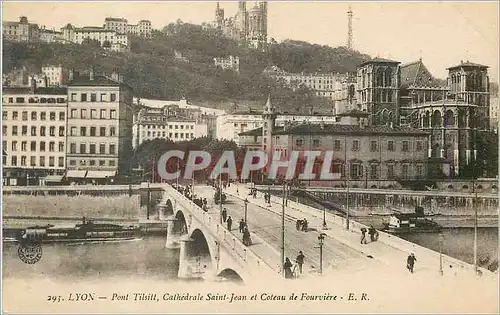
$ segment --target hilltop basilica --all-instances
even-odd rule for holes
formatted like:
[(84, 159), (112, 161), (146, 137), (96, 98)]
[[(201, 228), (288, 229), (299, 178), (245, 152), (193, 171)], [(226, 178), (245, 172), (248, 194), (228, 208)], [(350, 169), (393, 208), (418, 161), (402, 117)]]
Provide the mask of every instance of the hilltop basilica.
[(257, 2), (252, 8), (248, 9), (246, 1), (238, 1), (238, 12), (233, 18), (225, 18), (224, 9), (220, 9), (219, 2), (217, 2), (214, 25), (223, 32), (224, 35), (250, 47), (261, 50), (266, 49), (267, 39), (267, 1)]

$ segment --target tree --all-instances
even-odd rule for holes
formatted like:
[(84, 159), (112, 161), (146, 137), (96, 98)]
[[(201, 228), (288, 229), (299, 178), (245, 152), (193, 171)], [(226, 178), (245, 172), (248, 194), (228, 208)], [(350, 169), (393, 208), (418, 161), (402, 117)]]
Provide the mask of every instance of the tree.
[(111, 48), (111, 42), (107, 40), (105, 40), (102, 45), (103, 48)]

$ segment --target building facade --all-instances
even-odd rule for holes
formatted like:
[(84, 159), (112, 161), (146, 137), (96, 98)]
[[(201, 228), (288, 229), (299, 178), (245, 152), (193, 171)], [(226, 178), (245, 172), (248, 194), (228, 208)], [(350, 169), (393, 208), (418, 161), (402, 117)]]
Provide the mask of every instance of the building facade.
[(9, 21), (3, 21), (2, 34), (3, 32), (3, 38), (7, 40), (19, 42), (35, 42), (40, 39), (39, 28), (38, 24), (30, 23), (28, 22), (28, 18), (25, 16), (21, 16), (19, 22)]
[(3, 135), (2, 139), (3, 157), (3, 185), (37, 185), (50, 177), (59, 176), (59, 181), (61, 180), (66, 168), (67, 103), (67, 88), (38, 88), (33, 84), (31, 88), (3, 88), (2, 103), (2, 123)]
[[(327, 186), (344, 187), (348, 184), (350, 187), (369, 188), (396, 188), (401, 186), (400, 181), (421, 180), (427, 177), (427, 158), (428, 132), (406, 127), (347, 125), (322, 125), (302, 124), (301, 125), (286, 127), (273, 133), (272, 152), (280, 152), (280, 160), (289, 160), (291, 151), (305, 151), (320, 150), (322, 154), (316, 161), (313, 171), (317, 176), (320, 172), (325, 151), (334, 151), (333, 161), (330, 166), (330, 172), (341, 175), (339, 179), (325, 182)], [(303, 169), (305, 160), (302, 154), (299, 158), (299, 169)], [(315, 181), (314, 185), (321, 185), (321, 181)]]
[(231, 70), (235, 72), (239, 73), (240, 69), (240, 64), (239, 57), (237, 56), (235, 57), (231, 55), (229, 57), (225, 58), (214, 58), (214, 65), (221, 68), (225, 70)]
[(79, 75), (71, 72), (68, 85), (68, 117), (67, 164), (68, 171), (66, 177), (71, 180), (80, 181), (84, 180), (93, 181), (108, 181), (116, 175), (127, 174), (130, 170), (132, 154), (132, 130), (133, 120), (132, 89), (121, 82), (119, 76), (115, 73), (110, 77), (95, 75), (92, 70), (88, 75)]
[(128, 20), (124, 18), (120, 18), (106, 17), (105, 20), (104, 29), (108, 30), (112, 30), (117, 33), (124, 34), (132, 34), (134, 35), (148, 38), (151, 37), (152, 28), (151, 27), (151, 21), (147, 20), (142, 20), (137, 23), (139, 24), (128, 24)]
[(256, 49), (263, 50), (267, 48), (267, 2), (263, 1), (256, 3), (252, 8), (247, 9), (247, 1), (238, 1), (238, 12), (233, 18), (225, 18), (224, 10), (220, 8), (219, 2), (217, 2), (214, 25), (217, 28), (227, 37), (231, 38)]
[(87, 27), (77, 28), (70, 24), (68, 24), (61, 29), (63, 36), (63, 41), (66, 43), (72, 43), (81, 44), (87, 41), (94, 41), (98, 42), (102, 46), (111, 49), (115, 51), (120, 51), (125, 48), (129, 49), (129, 39), (127, 33), (120, 33), (114, 30), (103, 27)]
[(65, 72), (62, 66), (60, 65), (46, 65), (41, 67), (41, 72), (47, 79), (47, 85), (50, 86), (60, 86), (64, 84), (64, 76)]

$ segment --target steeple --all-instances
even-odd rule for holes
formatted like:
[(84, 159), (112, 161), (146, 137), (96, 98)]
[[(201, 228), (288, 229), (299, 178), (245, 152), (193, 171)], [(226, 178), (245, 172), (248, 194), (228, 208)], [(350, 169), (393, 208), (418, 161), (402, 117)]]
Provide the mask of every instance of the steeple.
[(271, 101), (270, 95), (269, 93), (267, 100), (264, 110), (264, 114), (271, 114), (275, 113), (275, 108), (272, 106)]

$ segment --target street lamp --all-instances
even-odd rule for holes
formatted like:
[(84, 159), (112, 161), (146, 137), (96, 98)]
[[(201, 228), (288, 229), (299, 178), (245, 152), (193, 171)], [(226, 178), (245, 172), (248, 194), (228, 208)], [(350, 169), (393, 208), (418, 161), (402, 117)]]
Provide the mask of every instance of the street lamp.
[(320, 233), (320, 234), (318, 237), (320, 253), (320, 274), (324, 273), (323, 272), (323, 249), (324, 241), (326, 234), (324, 233)]
[(245, 198), (244, 203), (245, 211), (244, 215), (245, 225), (247, 222), (247, 206), (249, 202), (247, 198)]
[(323, 207), (323, 224), (322, 228), (325, 229), (327, 229), (326, 216), (326, 207)]

